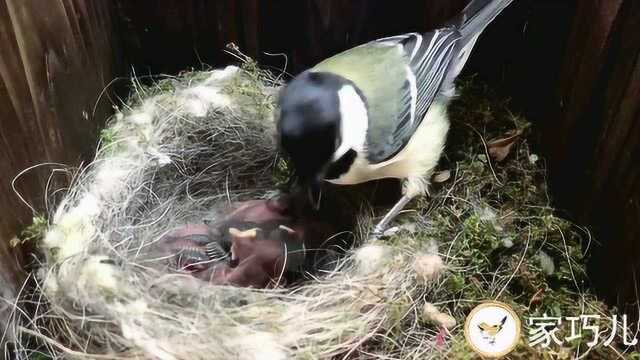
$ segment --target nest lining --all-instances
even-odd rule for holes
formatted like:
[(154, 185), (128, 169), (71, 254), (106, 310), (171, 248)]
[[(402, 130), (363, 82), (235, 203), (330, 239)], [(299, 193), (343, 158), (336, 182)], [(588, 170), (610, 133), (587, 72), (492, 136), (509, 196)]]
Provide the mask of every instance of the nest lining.
[[(25, 316), (16, 333), (37, 339), (35, 347), (17, 344), (15, 353), (25, 358), (45, 350), (51, 357), (192, 359), (381, 358), (417, 359), (434, 358), (468, 358), (472, 353), (463, 340), (461, 323), (471, 307), (481, 301), (494, 298), (511, 304), (522, 317), (586, 309), (608, 315), (608, 308), (586, 291), (580, 243), (586, 233), (554, 215), (545, 188), (544, 170), (524, 139), (514, 144), (508, 158), (498, 164), (491, 159), (486, 140), (513, 130), (526, 131), (528, 124), (471, 82), (462, 84), (462, 97), (453, 104), (450, 112), (454, 123), (446, 164), (452, 177), (434, 185), (431, 197), (419, 200), (412, 213), (402, 216), (400, 225), (383, 241), (358, 243), (332, 269), (294, 288), (265, 290), (215, 286), (168, 270), (148, 249), (176, 225), (213, 215), (220, 205), (244, 197), (265, 196), (287, 177), (276, 151), (272, 113), (278, 79), (249, 62), (243, 66), (171, 77), (147, 88), (137, 85), (129, 103), (103, 132), (94, 163), (82, 170), (50, 221), (50, 227), (40, 245), (46, 257), (37, 276), (35, 316)], [(362, 212), (355, 237), (366, 240), (372, 220), (370, 212)], [(586, 348), (582, 342), (552, 349), (553, 354), (583, 354)], [(512, 356), (529, 358), (538, 352), (521, 343)]]

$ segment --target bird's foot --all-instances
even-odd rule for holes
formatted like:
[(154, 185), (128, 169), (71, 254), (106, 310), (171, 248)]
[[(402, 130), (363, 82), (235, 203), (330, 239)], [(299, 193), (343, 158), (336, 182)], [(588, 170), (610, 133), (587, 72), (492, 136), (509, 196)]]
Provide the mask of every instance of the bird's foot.
[(371, 234), (370, 239), (373, 240), (377, 240), (381, 238), (384, 234), (384, 231), (385, 229), (381, 227), (378, 226), (381, 224), (379, 224), (375, 226), (374, 229)]
[(376, 240), (383, 236), (385, 231), (389, 225), (412, 199), (413, 198), (404, 194), (395, 205), (388, 212), (383, 218), (375, 227), (371, 236), (371, 240)]

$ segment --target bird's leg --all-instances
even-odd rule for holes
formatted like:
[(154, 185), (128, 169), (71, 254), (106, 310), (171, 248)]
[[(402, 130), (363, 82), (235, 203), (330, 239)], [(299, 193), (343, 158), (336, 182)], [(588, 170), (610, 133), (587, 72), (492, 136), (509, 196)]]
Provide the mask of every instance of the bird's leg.
[(430, 177), (426, 176), (411, 176), (406, 179), (403, 184), (403, 195), (393, 207), (375, 227), (372, 235), (373, 239), (379, 238), (387, 228), (391, 221), (393, 221), (397, 216), (414, 197), (421, 195), (428, 194), (428, 187), (429, 183), (427, 179)]
[(408, 196), (410, 195), (404, 194), (398, 201), (387, 213), (379, 223), (374, 227), (373, 237), (376, 238), (380, 237), (386, 229), (391, 221), (393, 221), (395, 218), (413, 198), (413, 196)]

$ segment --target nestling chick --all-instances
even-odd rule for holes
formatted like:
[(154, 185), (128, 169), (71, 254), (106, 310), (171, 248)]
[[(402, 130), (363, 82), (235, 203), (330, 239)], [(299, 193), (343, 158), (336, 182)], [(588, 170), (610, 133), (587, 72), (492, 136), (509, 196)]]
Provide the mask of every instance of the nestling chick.
[(158, 243), (159, 257), (166, 257), (177, 270), (213, 284), (260, 288), (285, 284), (288, 279), (296, 280), (308, 271), (313, 270), (329, 257), (332, 250), (328, 248), (333, 242), (338, 232), (334, 224), (306, 215), (294, 207), (294, 200), (286, 195), (266, 200), (252, 200), (235, 203), (226, 211), (218, 214), (219, 218), (215, 223), (205, 224), (187, 224), (165, 235)]
[(454, 81), (462, 69), (478, 37), (484, 29), (512, 0), (472, 0), (464, 10), (444, 27), (424, 34), (413, 33), (376, 40), (336, 55), (297, 76), (283, 90), (279, 99), (278, 133), (281, 147), (289, 156), (301, 182), (309, 186), (314, 201), (318, 202), (320, 181), (325, 180), (338, 184), (355, 184), (383, 178), (404, 179), (403, 196), (376, 227), (373, 234), (381, 234), (388, 224), (413, 197), (427, 192), (429, 179), (441, 155), (448, 130), (447, 105), (455, 93)]

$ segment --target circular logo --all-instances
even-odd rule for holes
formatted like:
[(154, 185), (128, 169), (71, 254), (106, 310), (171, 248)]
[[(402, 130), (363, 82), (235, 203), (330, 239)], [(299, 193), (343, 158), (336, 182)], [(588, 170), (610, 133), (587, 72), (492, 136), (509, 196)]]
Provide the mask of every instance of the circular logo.
[(479, 354), (486, 357), (500, 357), (506, 355), (514, 349), (520, 339), (521, 323), (519, 318), (512, 308), (503, 303), (495, 301), (490, 301), (482, 303), (473, 309), (467, 317), (465, 322), (464, 331), (465, 337), (469, 345)]

